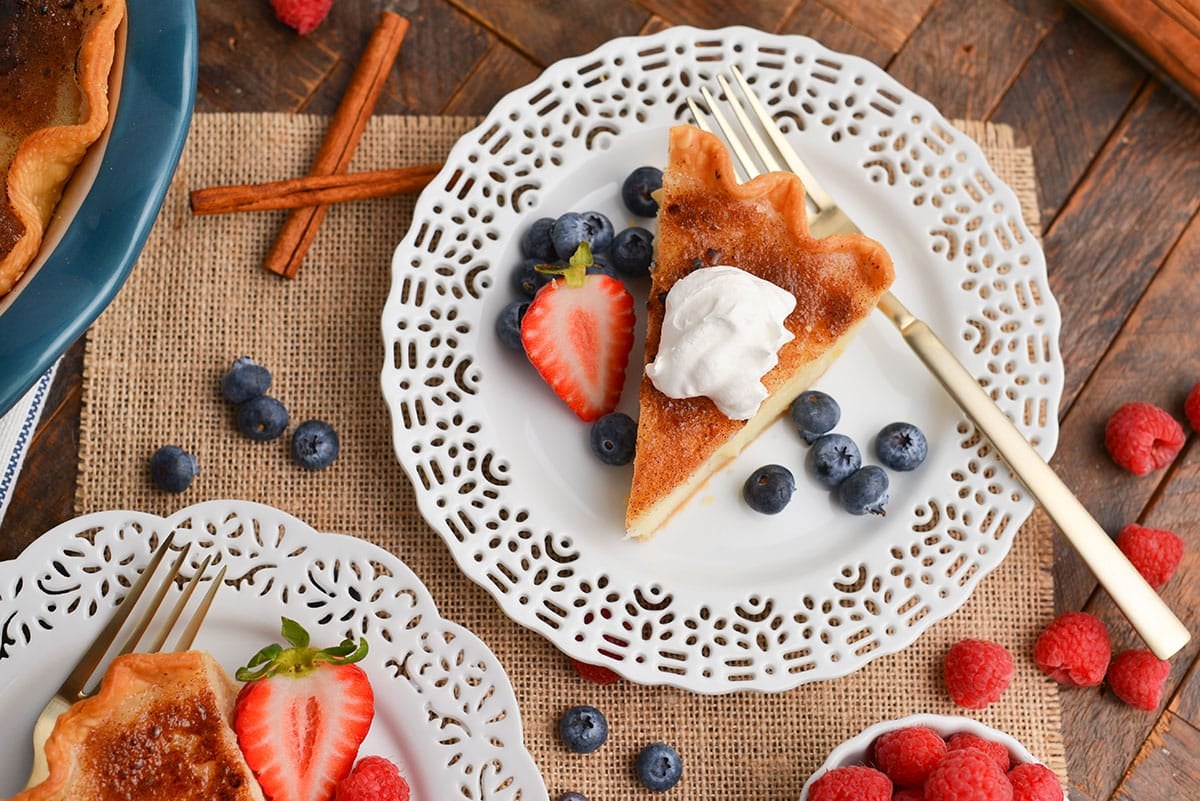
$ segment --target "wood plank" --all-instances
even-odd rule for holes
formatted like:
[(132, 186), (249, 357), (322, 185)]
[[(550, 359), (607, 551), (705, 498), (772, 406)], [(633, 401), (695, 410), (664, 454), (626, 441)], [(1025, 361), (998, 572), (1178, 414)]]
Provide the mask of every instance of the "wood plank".
[(990, 120), (1012, 125), (1020, 141), (1034, 147), (1043, 228), (1048, 227), (1131, 103), (1145, 80), (1145, 71), (1129, 56), (1111, 45), (1106, 36), (1077, 13), (1070, 12), (1057, 22), (1026, 64), (993, 113)]
[[(381, 94), (376, 107), (377, 113), (439, 114), (497, 41), (493, 34), (467, 15), (445, 3), (427, 3), (418, 18), (412, 20), (391, 75)], [(303, 107), (304, 112), (330, 114), (335, 110), (349, 82), (357, 61), (378, 21), (379, 15), (363, 12), (351, 20), (338, 21), (346, 41), (338, 44), (338, 52), (343, 54), (331, 68)], [(343, 6), (356, 4), (334, 4), (339, 12)]]
[(41, 420), (30, 443), (21, 473), (17, 480), (3, 524), (3, 534), (0, 538), (0, 560), (13, 559), (39, 535), (73, 516), (77, 469), (77, 455), (81, 402), (82, 371), (84, 347), (82, 337), (65, 352), (44, 404)]
[(896, 0), (886, 3), (880, 3), (875, 0), (820, 0), (823, 4), (856, 27), (869, 33), (891, 51), (896, 52), (905, 44), (937, 0)]
[(317, 37), (302, 37), (276, 21), (267, 3), (238, 4), (220, 3), (200, 3), (197, 8), (199, 47), (198, 87), (196, 110), (200, 112), (233, 111), (298, 111), (339, 59), (337, 49), (325, 46)]
[(1181, 682), (1169, 708), (1175, 714), (1187, 721), (1194, 726), (1200, 728), (1200, 660), (1195, 660), (1192, 664), (1187, 674)]
[(1028, 17), (1048, 23), (1054, 22), (1062, 18), (1067, 12), (1069, 5), (1061, 0), (1003, 0), (1007, 5)]
[(640, 4), (664, 19), (704, 28), (715, 28), (733, 25), (745, 25), (774, 33), (800, 0), (637, 0)]
[[(1179, 503), (1193, 485), (1200, 492), (1198, 466), (1183, 455), (1176, 460), (1177, 469), (1136, 478), (1113, 463), (1103, 445), (1103, 429), (1110, 414), (1123, 403), (1138, 400), (1156, 404), (1184, 422), (1183, 402), (1192, 384), (1200, 379), (1200, 372), (1164, 368), (1178, 363), (1180, 343), (1194, 337), (1196, 319), (1200, 319), (1200, 288), (1194, 278), (1195, 266), (1200, 258), (1200, 217), (1190, 225), (1127, 319), (1119, 334), (1091, 374), (1086, 393), (1071, 407), (1062, 424), (1058, 448), (1051, 463), (1103, 527), (1114, 535), (1124, 524), (1140, 520), (1198, 538), (1194, 544), (1200, 551), (1200, 532), (1190, 533), (1195, 528), (1193, 507)], [(1080, 558), (1061, 540), (1056, 547), (1055, 572), (1057, 602), (1061, 611), (1083, 608), (1096, 583)], [(1158, 491), (1162, 493), (1153, 509), (1147, 509)], [(1192, 449), (1199, 447), (1193, 436)]]
[(533, 80), (542, 70), (522, 54), (498, 39), (459, 86), (454, 94), (441, 110), (444, 115), (485, 115), (507, 91), (524, 85)]
[(1194, 190), (1200, 178), (1200, 117), (1160, 84), (1150, 83), (1141, 94), (1045, 236), (1045, 249), (1051, 287), (1056, 297), (1071, 299), (1063, 308), (1063, 324), (1060, 345), (1067, 371), (1062, 411), (1067, 411), (1187, 224), (1200, 206), (1200, 198)]
[(1146, 61), (1160, 79), (1175, 86), (1195, 103), (1200, 103), (1200, 3), (1190, 0), (1075, 0), (1075, 4), (1097, 23)]
[(1194, 756), (1200, 752), (1200, 730), (1178, 717), (1169, 716), (1165, 725), (1147, 742), (1137, 757), (1134, 766), (1112, 797), (1115, 801), (1146, 801), (1150, 799), (1200, 799), (1200, 768)]
[(885, 66), (895, 54), (895, 50), (852, 24), (824, 5), (818, 0), (804, 0), (793, 12), (779, 29), (779, 33), (805, 35), (813, 38), (832, 50), (861, 57), (881, 66)]
[(646, 7), (627, 0), (609, 0), (601, 5), (588, 0), (559, 0), (553, 4), (534, 0), (447, 0), (540, 65), (545, 66), (562, 58), (587, 53), (612, 38), (637, 32), (651, 15)]
[(988, 0), (945, 0), (933, 8), (899, 51), (888, 70), (894, 77), (931, 102), (946, 116), (983, 120), (990, 114), (1044, 34), (1044, 25), (1016, 12), (1006, 5)]

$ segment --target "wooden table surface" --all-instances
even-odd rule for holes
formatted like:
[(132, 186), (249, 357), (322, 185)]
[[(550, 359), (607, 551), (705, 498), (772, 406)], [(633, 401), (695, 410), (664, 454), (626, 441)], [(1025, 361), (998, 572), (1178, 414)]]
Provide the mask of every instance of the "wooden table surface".
[[(1066, 384), (1061, 406), (1061, 440), (1052, 464), (1111, 533), (1130, 521), (1175, 530), (1189, 544), (1183, 565), (1162, 594), (1194, 632), (1200, 619), (1200, 460), (1194, 432), (1171, 467), (1141, 479), (1120, 471), (1105, 454), (1101, 438), (1106, 418), (1119, 404), (1137, 399), (1157, 404), (1183, 421), (1183, 399), (1200, 376), (1200, 285), (1191, 278), (1200, 256), (1200, 112), (1164, 87), (1146, 68), (1059, 0), (643, 0), (340, 0), (317, 32), (302, 38), (274, 21), (266, 0), (205, 0), (199, 3), (200, 63), (197, 110), (332, 113), (381, 10), (397, 11), (413, 23), (377, 110), (405, 114), (484, 114), (502, 94), (527, 82), (556, 59), (585, 52), (615, 36), (653, 32), (675, 23), (711, 27), (741, 23), (773, 32), (811, 35), (833, 49), (866, 57), (937, 106), (947, 117), (986, 120), (1013, 125), (1018, 144), (1031, 147), (1039, 180), (1041, 221), (1051, 288), (1061, 307)], [(1197, 638), (1173, 659), (1162, 711), (1145, 713), (1125, 706), (1104, 689), (1063, 690), (1064, 731), (1073, 800), (1200, 798), (1200, 681)], [(76, 342), (63, 362), (0, 533), (0, 558), (13, 558), (36, 536), (73, 515), (80, 408), (82, 345)], [(1140, 644), (1065, 540), (1056, 543), (1056, 605), (1061, 611), (1086, 609), (1108, 620), (1118, 649)]]

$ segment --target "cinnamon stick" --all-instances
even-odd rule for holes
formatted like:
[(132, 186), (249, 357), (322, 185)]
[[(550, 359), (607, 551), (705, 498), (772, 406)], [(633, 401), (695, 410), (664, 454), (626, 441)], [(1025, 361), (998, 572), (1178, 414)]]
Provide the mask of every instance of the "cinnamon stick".
[[(355, 70), (346, 93), (332, 119), (326, 135), (310, 170), (311, 177), (345, 172), (373, 111), (409, 26), (409, 21), (395, 13), (384, 11)], [(312, 206), (293, 211), (282, 226), (264, 264), (265, 269), (288, 278), (294, 278), (327, 210), (328, 206)]]
[(423, 165), (371, 171), (305, 177), (265, 183), (222, 186), (193, 190), (190, 194), (191, 211), (195, 216), (281, 209), (294, 209), (376, 198), (421, 191), (441, 170), (441, 164)]

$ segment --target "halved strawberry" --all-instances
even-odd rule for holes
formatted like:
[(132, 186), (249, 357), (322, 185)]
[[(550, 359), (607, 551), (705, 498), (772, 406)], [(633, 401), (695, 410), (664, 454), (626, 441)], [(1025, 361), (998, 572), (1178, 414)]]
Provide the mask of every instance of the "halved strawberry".
[(367, 641), (345, 641), (338, 646), (322, 650), (309, 646), (309, 634), (296, 622), (283, 617), (282, 634), (292, 647), (287, 649), (275, 643), (263, 649), (235, 674), (239, 680), (248, 682), (240, 692), (235, 705), (234, 726), (243, 755), (269, 801), (330, 801), (338, 782), (349, 774), (374, 716), (373, 693), (365, 672), (354, 663), (367, 655)]
[(521, 341), (530, 362), (558, 396), (584, 421), (592, 421), (614, 410), (619, 400), (634, 335), (633, 298), (620, 280), (604, 274), (587, 274), (586, 270), (592, 263), (589, 246), (584, 242), (560, 277), (542, 287), (534, 297), (521, 323)]

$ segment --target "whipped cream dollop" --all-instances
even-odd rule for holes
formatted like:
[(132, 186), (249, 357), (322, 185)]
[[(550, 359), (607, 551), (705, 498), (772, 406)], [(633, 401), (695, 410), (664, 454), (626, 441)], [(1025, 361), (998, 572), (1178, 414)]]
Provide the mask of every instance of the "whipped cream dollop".
[(778, 363), (778, 349), (794, 337), (783, 324), (797, 303), (792, 293), (734, 266), (720, 265), (696, 270), (675, 283), (667, 294), (659, 350), (654, 360), (645, 367), (646, 374), (660, 391), (673, 398), (708, 396), (722, 413), (732, 419), (751, 419), (769, 393), (760, 379)]

